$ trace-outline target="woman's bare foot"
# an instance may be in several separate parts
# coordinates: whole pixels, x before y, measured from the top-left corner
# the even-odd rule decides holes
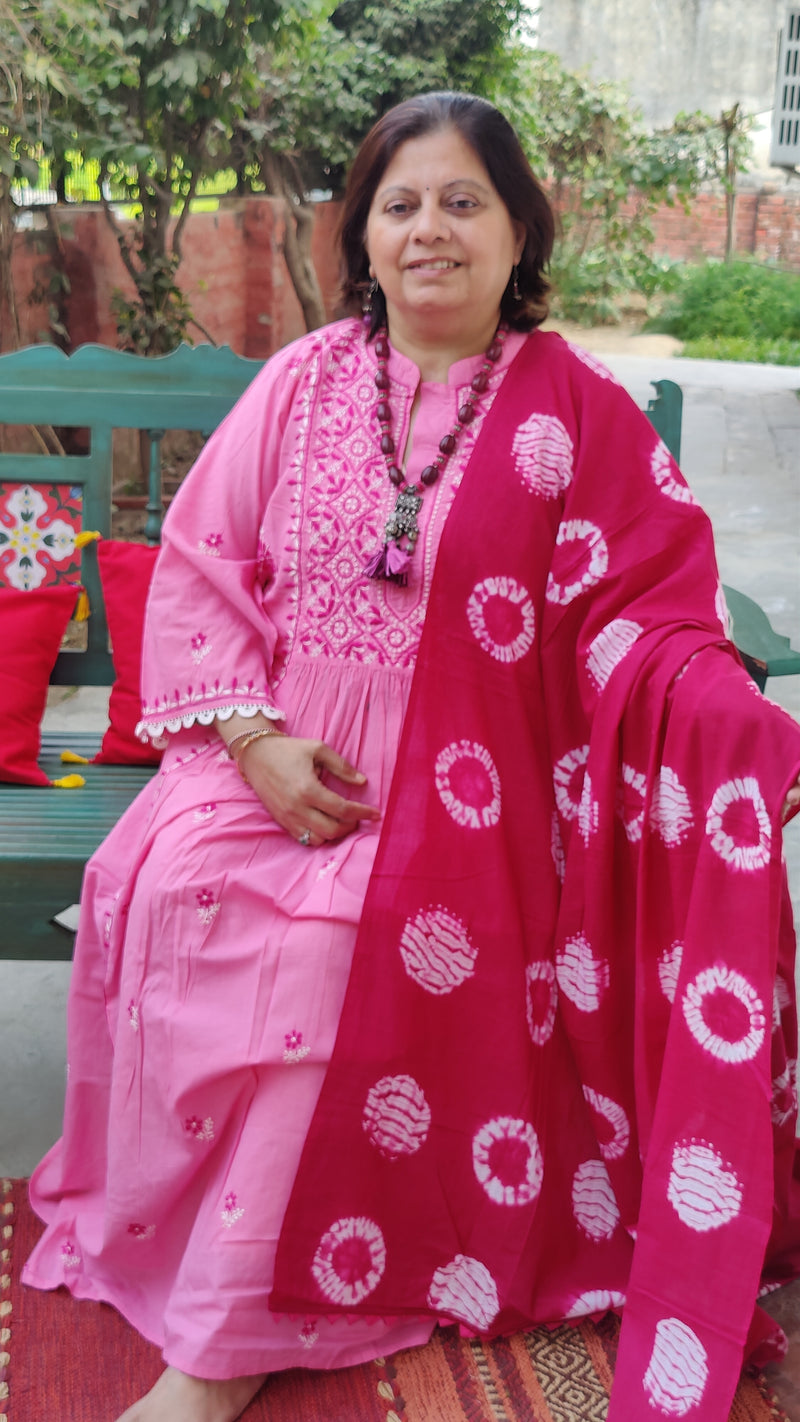
[[[236,1422],[265,1381],[266,1374],[242,1377],[228,1380],[204,1380],[187,1375],[169,1366],[148,1394],[119,1417],[116,1422]]]

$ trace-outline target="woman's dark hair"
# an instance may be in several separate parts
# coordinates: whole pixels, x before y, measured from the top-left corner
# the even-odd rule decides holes
[[[512,126],[492,104],[481,98],[455,92],[433,92],[402,102],[384,114],[366,136],[353,163],[346,188],[340,232],[343,261],[342,302],[345,313],[359,314],[370,279],[365,237],[368,214],[381,177],[401,144],[444,128],[455,128],[482,162],[513,222],[523,225],[527,236],[518,268],[519,301],[513,295],[510,281],[501,300],[501,316],[512,328],[529,331],[546,319],[548,283],[543,273],[553,247],[554,219],[547,197],[533,173]],[[379,290],[373,300],[370,336],[386,321],[384,294]]]

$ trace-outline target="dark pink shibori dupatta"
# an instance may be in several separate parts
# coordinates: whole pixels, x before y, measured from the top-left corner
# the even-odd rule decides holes
[[[339,1038],[284,1223],[272,1308],[297,1313],[432,1314],[481,1333],[499,1333],[625,1306],[611,1422],[672,1417],[724,1422],[736,1386],[766,1254],[775,1279],[800,1271],[800,1236],[792,1224],[796,1032],[792,924],[781,861],[780,806],[800,763],[800,727],[759,695],[726,640],[710,528],[650,424],[602,368],[552,335],[534,334],[516,359],[485,425],[445,530],[386,820],[366,901]]]

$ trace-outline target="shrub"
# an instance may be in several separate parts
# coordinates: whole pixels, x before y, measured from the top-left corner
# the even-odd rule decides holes
[[[686,267],[681,274],[676,292],[666,303],[660,316],[648,323],[648,329],[662,331],[689,343],[714,338],[750,343],[753,349],[800,343],[800,275],[778,271],[748,260],[725,263],[710,261],[700,265]],[[749,355],[741,358],[771,360],[771,356]]]

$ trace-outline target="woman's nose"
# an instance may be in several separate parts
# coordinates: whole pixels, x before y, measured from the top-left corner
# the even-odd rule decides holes
[[[417,240],[428,243],[447,236],[449,231],[446,215],[436,199],[425,195],[416,213],[412,235]]]

